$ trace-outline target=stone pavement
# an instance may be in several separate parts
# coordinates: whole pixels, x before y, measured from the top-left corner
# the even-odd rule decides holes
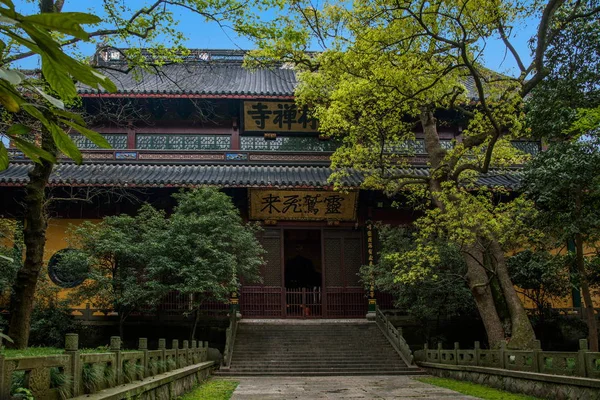
[[[451,390],[434,386],[417,381],[409,376],[342,376],[320,377],[230,377],[223,379],[239,381],[239,385],[230,400],[282,400],[295,399],[304,400],[327,399],[390,399],[441,400],[474,400],[476,397],[466,396]]]

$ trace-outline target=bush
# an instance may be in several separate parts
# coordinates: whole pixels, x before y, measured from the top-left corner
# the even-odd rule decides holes
[[[54,306],[44,307],[39,305],[35,307],[32,315],[29,345],[33,346],[64,347],[65,334],[72,332],[77,331],[78,325],[71,314],[69,309],[65,304],[59,303]]]

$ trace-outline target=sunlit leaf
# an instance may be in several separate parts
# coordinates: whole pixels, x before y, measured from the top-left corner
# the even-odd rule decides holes
[[[26,156],[35,162],[40,162],[40,159],[44,159],[50,162],[55,163],[56,159],[53,155],[42,149],[38,147],[34,144],[28,141],[18,137],[10,136],[11,140],[17,148],[23,152],[25,156]]]
[[[9,135],[23,135],[29,133],[31,130],[31,128],[22,124],[15,124],[11,126],[10,126],[7,131],[6,133]]]
[[[50,130],[52,134],[53,139],[59,150],[72,159],[78,164],[82,162],[82,157],[81,153],[71,138],[58,126],[52,123]]]
[[[9,157],[8,152],[3,142],[0,141],[0,170],[3,170],[7,168],[9,164]]]

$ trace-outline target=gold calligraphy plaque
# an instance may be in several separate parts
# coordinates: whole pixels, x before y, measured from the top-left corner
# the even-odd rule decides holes
[[[293,102],[246,101],[245,100],[243,107],[244,132],[317,132],[318,125],[315,119],[310,117],[306,108],[300,108]]]
[[[342,193],[330,191],[305,191],[250,189],[250,219],[255,220],[328,220],[351,221],[356,220],[357,192]]]

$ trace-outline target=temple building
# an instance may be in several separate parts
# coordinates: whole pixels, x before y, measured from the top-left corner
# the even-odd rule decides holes
[[[266,251],[261,284],[244,285],[239,294],[240,312],[247,318],[364,318],[368,310],[369,290],[359,279],[359,266],[372,262],[376,254],[372,225],[378,221],[394,224],[408,224],[417,217],[413,209],[395,207],[383,193],[359,189],[364,177],[355,172],[344,179],[342,191],[334,191],[330,181],[330,157],[337,144],[319,132],[318,123],[294,103],[295,71],[284,65],[276,69],[247,70],[242,67],[244,52],[195,50],[181,63],[162,66],[153,73],[138,70],[119,72],[121,52],[105,49],[94,57],[119,88],[117,93],[100,92],[81,87],[80,94],[90,127],[103,134],[112,145],[112,150],[100,149],[84,137],[74,136],[85,160],[80,166],[64,158],[55,168],[49,183],[50,196],[60,199],[52,208],[45,256],[50,277],[55,284],[67,288],[77,285],[81,281],[54,268],[53,257],[68,246],[66,239],[67,225],[125,212],[135,212],[139,204],[132,197],[166,209],[173,207],[172,194],[183,188],[206,186],[218,187],[230,196],[245,220],[258,222],[265,227],[260,239]],[[11,166],[0,174],[2,217],[18,217],[23,213],[20,204],[31,163],[13,148]],[[428,174],[423,140],[417,135],[410,152],[412,169]],[[461,126],[448,124],[440,134],[443,143],[450,148],[460,138]],[[485,184],[514,188],[519,182],[512,176],[489,176],[482,179]],[[533,154],[541,149],[538,142],[516,142],[516,146]],[[393,308],[390,295],[374,293],[381,308]],[[162,306],[165,310],[181,307],[184,301],[174,296]],[[79,311],[91,318],[99,318],[96,310]],[[226,305],[213,304],[214,311],[226,309]]]

